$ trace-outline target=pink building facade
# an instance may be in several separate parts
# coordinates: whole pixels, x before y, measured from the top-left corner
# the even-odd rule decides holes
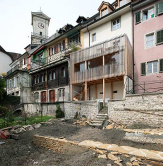
[[[133,5],[133,13],[134,23],[133,28],[134,48],[133,46],[134,54],[134,81],[135,93],[161,92],[163,92],[163,1],[161,0],[147,0],[143,1],[139,1],[134,4]]]

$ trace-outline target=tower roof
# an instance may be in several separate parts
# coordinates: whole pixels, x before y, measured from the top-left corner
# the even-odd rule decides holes
[[[31,14],[32,20],[31,25],[33,25],[33,18],[34,16],[48,20],[48,24],[49,23],[51,18],[46,15],[41,11],[37,12],[31,12]]]

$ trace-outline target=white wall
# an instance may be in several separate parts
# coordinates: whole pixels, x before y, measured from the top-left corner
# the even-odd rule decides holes
[[[132,13],[130,12],[128,12],[124,14],[120,17],[121,19],[121,27],[119,29],[112,31],[112,27],[111,23],[113,23],[110,21],[91,30],[90,31],[90,44],[91,46],[104,41],[112,38],[123,34],[126,33],[129,39],[131,44],[132,44]],[[88,32],[85,32],[84,35],[84,48],[89,47],[89,37]],[[93,34],[96,33],[96,41],[94,42],[92,42],[92,34]]]
[[[12,59],[9,57],[10,56],[2,52],[0,52],[0,73],[4,72],[5,73],[6,73],[11,69],[9,65],[10,64],[12,63]]]

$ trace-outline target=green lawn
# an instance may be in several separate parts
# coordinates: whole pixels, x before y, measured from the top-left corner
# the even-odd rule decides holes
[[[55,119],[55,117],[44,116],[43,115],[41,120],[41,116],[30,116],[32,117],[28,117],[26,120],[26,121],[25,123],[25,119],[21,117],[15,117],[14,120],[15,121],[9,122],[3,120],[5,119],[1,118],[0,119],[0,129],[3,128],[10,126],[21,125],[30,125],[36,123],[44,122],[49,120],[50,119]]]

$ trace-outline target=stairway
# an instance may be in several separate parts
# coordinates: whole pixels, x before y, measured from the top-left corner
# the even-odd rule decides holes
[[[107,124],[108,116],[108,107],[104,106],[102,109],[102,111],[101,109],[98,115],[97,115],[95,119],[91,122],[90,126],[95,127],[102,128],[102,127],[106,122]]]

